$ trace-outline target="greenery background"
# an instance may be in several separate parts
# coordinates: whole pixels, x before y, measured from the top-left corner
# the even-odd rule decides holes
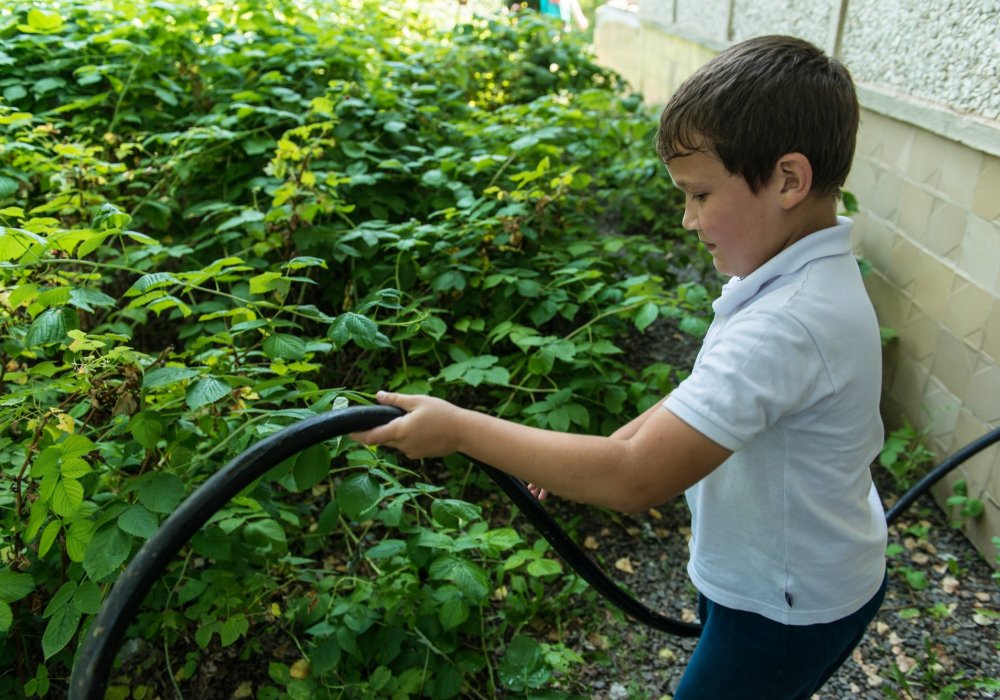
[[[661,361],[641,367],[624,349],[663,319],[695,338],[704,331],[711,293],[698,283],[708,266],[678,230],[680,203],[650,148],[655,120],[615,75],[594,65],[581,38],[536,15],[476,21],[445,32],[407,6],[368,2],[110,2],[20,6],[0,14],[0,349],[2,353],[0,543],[0,692],[5,697],[62,694],[76,648],[112,581],[167,514],[217,467],[256,440],[307,416],[367,400],[377,388],[429,392],[544,427],[605,432],[668,392],[684,370]],[[111,697],[141,697],[157,683],[205,698],[217,659],[243,660],[259,697],[570,696],[570,690],[537,691],[582,659],[574,651],[543,636],[575,611],[583,585],[548,554],[544,542],[510,528],[512,514],[490,499],[477,472],[461,458],[423,467],[337,440],[308,450],[262,479],[219,512],[149,594],[112,683]]]

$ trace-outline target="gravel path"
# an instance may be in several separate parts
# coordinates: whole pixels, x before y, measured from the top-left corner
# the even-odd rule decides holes
[[[908,698],[1000,698],[1000,587],[992,578],[993,571],[961,533],[949,527],[938,507],[926,495],[890,529],[890,580],[885,604],[856,652],[813,700]],[[622,516],[565,503],[555,507],[561,518],[579,516],[578,537],[625,587],[652,608],[678,618],[695,620],[696,594],[686,577],[688,514],[682,503],[639,516]],[[564,642],[595,654],[606,662],[588,668],[584,674],[594,699],[669,698],[694,647],[695,640],[684,640],[628,623],[606,609],[606,623],[600,633],[574,639],[571,632]],[[920,591],[907,582],[908,578],[917,584],[927,582]]]

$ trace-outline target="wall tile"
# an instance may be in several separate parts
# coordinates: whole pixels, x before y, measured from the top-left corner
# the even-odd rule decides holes
[[[971,377],[977,365],[978,354],[962,340],[949,331],[945,330],[940,333],[931,368],[932,377],[939,381],[948,391],[957,396],[962,396],[966,394]]]
[[[942,330],[939,322],[929,316],[921,310],[914,308],[907,324],[899,330],[899,345],[907,360],[921,364],[929,369],[933,362],[934,356]]]
[[[956,274],[951,292],[948,297],[944,318],[944,326],[973,348],[978,349],[982,347],[988,321],[994,304],[995,298],[990,292]]]
[[[844,188],[857,196],[861,206],[867,209],[869,205],[867,198],[874,189],[875,181],[880,169],[876,162],[866,157],[855,157],[852,167]]]
[[[957,265],[972,281],[989,290],[995,290],[1000,279],[1000,225],[993,224],[975,215],[970,215],[964,237],[957,253]]]
[[[928,369],[916,364],[909,364],[901,362],[897,368],[889,390],[893,398],[905,407],[905,412],[917,427],[925,427],[927,423],[926,414],[919,408],[922,406],[929,373]]]
[[[912,294],[918,264],[923,254],[911,241],[902,236],[897,236],[893,242],[887,275],[890,282],[906,294]]]
[[[890,254],[895,234],[891,228],[879,218],[873,216],[863,215],[863,219],[856,220],[855,233],[861,238],[857,249],[861,255],[878,270],[885,271],[889,268]]]
[[[934,198],[932,208],[927,224],[926,247],[936,255],[942,258],[954,259],[960,246],[964,239],[968,220],[968,211],[943,200]]]
[[[961,406],[961,400],[946,388],[936,377],[932,376],[927,381],[921,403],[927,417],[928,437],[934,441],[941,452],[946,448],[946,444],[955,428]]]
[[[921,251],[915,265],[915,282],[912,287],[911,296],[914,302],[919,306],[929,315],[940,322],[944,317],[955,274],[954,270],[933,256]]]
[[[965,397],[965,406],[982,421],[991,423],[1000,421],[1000,376],[1000,366],[981,362],[969,381],[969,389]]]
[[[982,351],[987,355],[994,364],[1000,364],[1000,299],[994,297],[990,307],[989,313],[984,328],[983,339],[981,347]]]
[[[901,191],[898,227],[914,240],[923,245],[929,247],[928,239],[936,234],[936,227],[931,227],[932,213],[936,204],[940,200],[936,200],[932,191],[925,187],[911,182],[905,182]]]
[[[988,221],[1000,224],[1000,158],[993,156],[985,156],[983,164],[978,177],[973,195],[972,208],[973,213]]]
[[[914,136],[908,175],[918,182],[927,184],[951,200],[957,205],[967,209],[972,205],[974,186],[970,186],[974,178],[978,178],[984,157],[981,152],[923,130],[917,130]]]
[[[862,195],[861,204],[868,207],[875,215],[889,222],[894,223],[898,221],[900,210],[900,203],[904,182],[900,176],[884,168],[880,168],[877,172],[873,190],[870,196]]]

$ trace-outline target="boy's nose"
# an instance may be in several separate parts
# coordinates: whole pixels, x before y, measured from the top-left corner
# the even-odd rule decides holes
[[[685,230],[692,231],[696,230],[698,227],[698,218],[692,206],[686,202],[682,219],[682,226]]]

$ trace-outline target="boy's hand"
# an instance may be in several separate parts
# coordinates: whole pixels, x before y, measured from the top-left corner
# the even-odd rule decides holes
[[[449,402],[429,396],[397,394],[379,391],[376,398],[380,404],[398,407],[406,411],[406,415],[395,419],[386,424],[367,431],[351,433],[349,437],[365,445],[384,445],[399,450],[412,459],[446,456],[459,450],[459,437],[461,433],[458,423],[463,411]]]
[[[530,482],[527,486],[528,491],[539,500],[545,500],[549,494],[548,490],[540,487]]]

